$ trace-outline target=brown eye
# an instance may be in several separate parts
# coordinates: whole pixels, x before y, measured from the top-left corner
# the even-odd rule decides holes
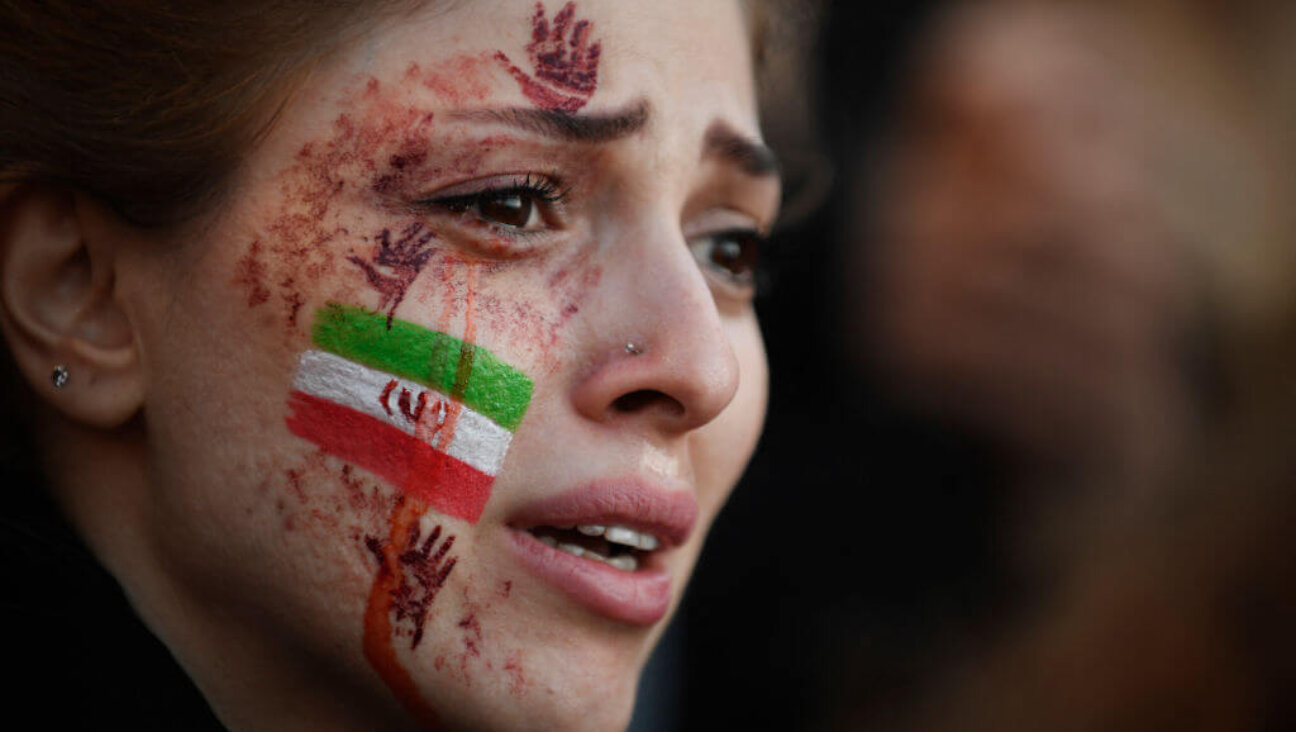
[[[504,226],[519,229],[526,229],[536,211],[534,202],[530,197],[517,193],[510,193],[496,196],[485,197],[477,204],[478,214],[484,220]]]
[[[424,205],[471,217],[481,223],[518,232],[530,232],[544,230],[548,225],[545,215],[546,207],[551,208],[561,202],[563,196],[547,183],[533,183],[528,179],[517,185],[466,194],[427,200]]]
[[[690,243],[690,249],[700,265],[724,278],[727,282],[746,288],[754,283],[760,249],[763,239],[758,233],[748,230],[733,230],[694,238]]]

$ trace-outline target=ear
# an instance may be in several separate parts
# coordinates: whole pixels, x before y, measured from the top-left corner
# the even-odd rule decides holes
[[[104,220],[104,207],[85,195],[41,184],[24,183],[0,189],[0,324],[19,371],[42,399],[71,419],[100,428],[112,428],[130,419],[143,403],[143,377],[133,330],[114,289],[122,239],[98,223]],[[55,385],[54,373],[57,366],[65,367],[69,378],[61,388]]]

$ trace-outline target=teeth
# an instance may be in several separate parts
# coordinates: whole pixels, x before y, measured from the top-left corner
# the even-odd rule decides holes
[[[552,546],[559,550],[573,555],[579,557],[609,563],[609,558],[596,551],[578,545],[567,543],[558,543],[554,541],[544,541],[547,537],[541,538],[547,545]]]
[[[647,551],[655,550],[659,545],[659,539],[649,534],[643,533],[621,526],[608,527],[604,535],[607,541]]]
[[[578,545],[567,543],[560,543],[556,548],[560,550],[575,555],[573,556],[581,557],[585,556],[587,552],[584,548]]]
[[[560,543],[551,536],[538,536],[538,540],[549,546],[578,557],[603,562],[619,570],[629,572],[636,571],[638,567],[638,559],[631,555],[620,555],[616,557],[609,558],[593,550],[587,549],[579,545],[568,543]]]
[[[630,529],[620,526],[612,526],[605,533],[605,538],[610,542],[635,547],[638,545],[638,533]]]
[[[572,526],[557,526],[553,527],[562,530],[575,530],[587,537],[602,537],[610,543],[643,551],[653,551],[659,548],[660,540],[651,534],[634,530],[624,526],[607,526],[595,524]],[[630,571],[636,570],[638,565],[637,558],[627,555],[609,559],[598,553],[573,543],[561,543],[552,536],[543,535],[538,537],[540,541],[549,546],[579,557],[584,557],[606,562],[619,569]]]
[[[638,564],[637,559],[630,555],[623,555],[607,560],[610,565],[618,570],[627,571],[633,571],[637,570]]]

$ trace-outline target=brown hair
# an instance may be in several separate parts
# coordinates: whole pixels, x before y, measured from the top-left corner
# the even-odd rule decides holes
[[[95,195],[136,225],[159,226],[175,223],[203,210],[221,195],[244,152],[267,130],[294,87],[323,57],[386,17],[429,4],[427,0],[0,0],[0,182],[33,179],[63,184]],[[754,56],[760,63],[771,17],[765,0],[740,0],[750,24]]]
[[[268,128],[296,82],[361,26],[371,28],[384,13],[426,4],[418,0],[110,0],[0,0],[0,177],[7,180],[36,179],[67,185],[99,197],[137,225],[157,226],[178,222],[213,202],[227,184],[243,152]]]

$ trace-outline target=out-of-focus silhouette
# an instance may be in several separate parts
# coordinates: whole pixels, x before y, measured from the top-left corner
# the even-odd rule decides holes
[[[1224,730],[1291,729],[1296,643],[1284,617],[1296,606],[1296,573],[1288,557],[1296,519],[1292,451],[1296,435],[1292,234],[1292,94],[1296,71],[1289,42],[1296,16],[1288,5],[1255,2],[1225,9],[1209,3],[1087,3],[1002,1],[951,5],[941,11],[918,50],[879,161],[861,192],[872,214],[848,271],[869,284],[854,302],[863,359],[912,408],[980,435],[1005,461],[1009,478],[1000,500],[1015,507],[1000,535],[1012,543],[1009,560],[1047,574],[1051,582],[1005,622],[977,635],[966,653],[932,674],[902,727],[927,730]],[[872,721],[866,711],[843,717],[861,725]]]

